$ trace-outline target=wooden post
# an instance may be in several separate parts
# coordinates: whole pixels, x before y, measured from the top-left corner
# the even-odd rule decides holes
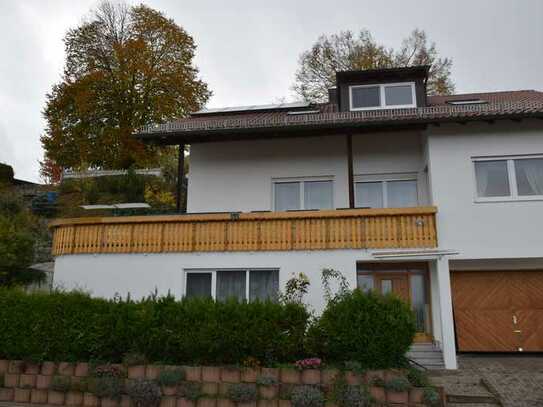
[[[180,144],[178,147],[178,172],[177,177],[176,200],[176,209],[178,213],[182,213],[186,212],[186,208],[182,201],[183,197],[184,177],[185,179],[184,168],[184,156],[185,144]]]
[[[348,184],[349,204],[349,208],[355,208],[354,186],[353,165],[352,139],[352,135],[346,135],[347,143],[347,158],[348,180]]]

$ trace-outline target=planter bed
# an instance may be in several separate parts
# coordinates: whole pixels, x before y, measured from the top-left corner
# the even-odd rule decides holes
[[[93,370],[88,363],[60,363],[46,362],[26,368],[26,364],[19,361],[0,360],[0,402],[11,402],[74,407],[133,407],[135,404],[126,393],[127,386],[135,380],[151,380],[155,381],[162,369],[183,369],[185,378],[176,385],[168,386],[167,391],[162,390],[161,397],[155,407],[296,407],[295,402],[290,400],[290,395],[297,389],[312,387],[319,390],[323,396],[322,407],[336,407],[339,403],[335,402],[332,397],[338,378],[342,379],[345,386],[353,386],[366,391],[375,402],[371,405],[424,406],[424,388],[414,387],[400,391],[393,391],[382,385],[387,377],[397,377],[404,374],[400,371],[370,371],[363,373],[345,372],[335,369],[300,369],[287,367],[275,368],[247,368],[207,366],[202,367],[141,365],[120,368],[123,376],[118,378],[124,388],[117,397],[99,397],[89,388],[84,387],[93,380]],[[63,390],[54,387],[54,379],[59,377],[71,384]],[[236,387],[242,394],[237,401],[232,398],[232,386]],[[445,405],[443,390],[438,388],[439,400],[438,405]],[[184,384],[189,384],[194,391],[189,395],[183,393]],[[251,396],[243,398],[243,389],[252,389]]]

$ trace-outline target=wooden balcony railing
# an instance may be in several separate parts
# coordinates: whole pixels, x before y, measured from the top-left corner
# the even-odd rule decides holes
[[[435,215],[436,207],[418,207],[412,208],[330,210],[320,211],[206,214],[155,216],[98,217],[55,220],[50,224],[53,229],[53,255],[89,253],[150,253],[173,252],[253,251],[302,250],[388,248],[432,248],[437,246]]]

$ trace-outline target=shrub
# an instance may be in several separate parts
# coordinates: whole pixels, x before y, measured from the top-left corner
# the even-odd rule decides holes
[[[179,367],[174,369],[170,369],[162,370],[159,374],[157,381],[160,385],[167,387],[178,385],[179,383],[185,379],[185,371]]]
[[[229,386],[227,392],[227,397],[231,400],[237,403],[244,403],[256,401],[257,397],[257,391],[256,386],[251,384],[245,383],[237,383]]]
[[[268,376],[259,376],[256,381],[257,384],[259,385],[266,386],[270,386],[279,384],[279,380],[274,377]]]
[[[394,392],[403,392],[408,390],[412,387],[410,383],[406,378],[402,377],[396,377],[386,382],[384,387],[388,390]]]
[[[136,379],[130,383],[127,387],[127,393],[136,407],[149,407],[156,406],[159,404],[161,397],[160,387],[152,380],[140,379]]]
[[[343,365],[344,369],[344,370],[351,371],[358,373],[363,373],[366,371],[365,370],[361,363],[356,361],[345,361]]]
[[[28,355],[41,355],[44,360],[82,361],[99,360],[117,363],[121,361],[127,349],[146,355],[150,361],[160,361],[166,364],[207,364],[238,365],[249,358],[259,361],[263,364],[287,363],[304,357],[304,338],[310,313],[301,305],[266,302],[215,302],[209,299],[184,299],[178,302],[172,297],[152,297],[137,301],[116,298],[109,300],[91,297],[87,294],[79,292],[43,294],[37,293],[29,294],[0,287],[0,358],[11,359],[21,359]]]
[[[324,396],[321,390],[314,386],[297,386],[291,393],[291,402],[294,407],[322,407],[324,404]]]
[[[433,406],[437,406],[441,404],[440,396],[438,392],[435,388],[431,387],[425,387],[423,393],[423,401],[428,405]]]
[[[199,399],[202,395],[201,383],[195,382],[182,382],[180,386],[178,391],[179,395],[188,400],[195,401]]]
[[[407,378],[413,387],[425,387],[429,385],[429,381],[428,376],[424,371],[411,367],[408,371],[407,374]]]
[[[133,353],[128,353],[124,355],[123,360],[123,364],[127,366],[132,366],[145,365],[147,362],[145,355],[135,352],[131,352]]]
[[[319,354],[329,363],[338,363],[346,361],[358,361],[367,369],[383,369],[401,366],[405,358],[405,354],[411,345],[415,334],[415,316],[408,305],[393,295],[384,296],[373,293],[364,293],[359,290],[355,290],[335,297],[328,303],[322,315],[309,329],[307,341],[308,350],[315,354]]]
[[[69,391],[71,388],[71,381],[69,377],[63,376],[54,376],[51,381],[49,388],[52,390],[65,393]]]
[[[100,377],[95,380],[95,385],[94,391],[97,397],[111,399],[116,400],[120,400],[123,389],[123,383],[122,379],[115,377]]]

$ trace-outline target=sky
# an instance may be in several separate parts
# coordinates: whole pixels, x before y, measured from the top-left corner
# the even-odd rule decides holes
[[[523,89],[543,89],[543,0],[354,0],[231,0],[227,1],[195,0],[146,0],[145,4],[163,12],[192,35],[198,47],[195,62],[213,93],[207,107],[217,107],[272,103],[282,99],[295,100],[291,89],[300,54],[311,46],[321,34],[330,34],[349,29],[355,31],[365,28],[371,31],[377,41],[391,47],[398,47],[414,28],[424,29],[430,40],[435,42],[440,55],[453,58],[452,77],[456,85],[457,93]],[[64,45],[62,39],[67,30],[78,25],[99,2],[92,0],[0,0],[0,160],[13,166],[17,178],[39,182],[39,163],[43,155],[39,139],[45,127],[42,112],[46,95],[55,83],[60,81],[64,63]]]

